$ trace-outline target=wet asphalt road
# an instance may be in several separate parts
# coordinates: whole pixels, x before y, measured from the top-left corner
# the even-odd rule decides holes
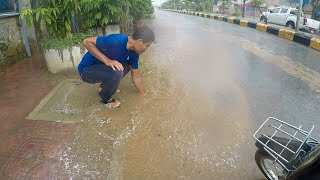
[[[320,66],[320,52],[314,50],[296,43],[253,29],[209,19],[170,12],[162,11],[157,11],[154,23],[157,39],[160,43],[165,40],[160,39],[167,34],[180,37],[172,39],[171,46],[167,50],[163,50],[163,54],[169,55],[183,49],[181,58],[190,60],[182,61],[178,68],[182,70],[189,79],[187,81],[202,89],[210,90],[214,89],[214,84],[210,85],[210,78],[216,78],[221,75],[221,79],[231,79],[238,84],[248,101],[249,112],[253,125],[253,129],[258,127],[267,117],[272,116],[297,125],[301,124],[306,126],[307,130],[312,125],[318,125],[318,133],[314,136],[319,136],[320,98],[319,100],[320,84],[319,78]],[[220,74],[216,72],[217,67],[222,64],[226,65],[220,70],[225,72]],[[187,37],[190,44],[181,45],[181,43],[185,43]],[[166,64],[166,60],[160,63]]]

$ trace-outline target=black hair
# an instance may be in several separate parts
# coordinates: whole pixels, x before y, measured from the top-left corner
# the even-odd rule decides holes
[[[153,42],[155,41],[155,39],[153,31],[148,27],[144,25],[145,26],[142,26],[136,29],[134,33],[132,34],[132,38],[135,40],[142,39],[142,40],[144,43]]]

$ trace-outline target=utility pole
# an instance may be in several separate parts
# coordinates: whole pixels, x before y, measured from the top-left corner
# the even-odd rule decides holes
[[[176,0],[174,0],[174,10],[176,10]]]
[[[297,16],[297,20],[295,29],[297,33],[299,30],[300,20],[302,9],[303,0],[300,0],[299,5]]]
[[[20,22],[22,35],[23,41],[25,47],[26,53],[28,57],[31,57],[31,52],[28,39],[27,32],[27,27],[25,19],[21,19]],[[23,9],[22,7],[22,3],[21,0],[18,0],[18,5],[19,13],[21,13]]]
[[[244,18],[245,10],[245,4],[246,0],[243,0],[243,5],[242,14],[242,18]]]

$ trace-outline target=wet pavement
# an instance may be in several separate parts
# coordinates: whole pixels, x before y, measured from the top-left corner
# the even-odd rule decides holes
[[[84,113],[79,121],[32,121],[25,118],[58,83],[67,78],[78,79],[77,75],[59,76],[49,74],[45,69],[42,56],[38,56],[31,60],[22,61],[0,76],[0,179],[218,179],[242,179],[251,180],[264,179],[254,162],[254,153],[256,149],[252,137],[253,132],[267,117],[272,116],[297,125],[301,124],[308,128],[313,124],[318,125],[315,136],[319,138],[319,110],[320,76],[319,61],[320,53],[307,47],[252,29],[208,19],[163,11],[156,11],[155,19],[147,22],[155,31],[157,43],[153,44],[148,51],[141,59],[141,71],[143,82],[146,88],[146,94],[142,96],[137,95],[129,77],[124,78],[120,86],[120,91],[114,96],[122,102],[121,108],[109,109],[95,103],[99,100],[92,95],[98,91],[98,85],[89,93],[90,98],[78,96],[77,100],[73,93],[65,93],[63,98],[76,104],[78,113]],[[66,103],[62,103],[59,113],[66,114],[71,112]]]

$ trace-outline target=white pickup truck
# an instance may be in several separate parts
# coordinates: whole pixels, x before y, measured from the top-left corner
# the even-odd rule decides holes
[[[294,29],[296,25],[297,19],[298,10],[296,8],[286,7],[278,7],[268,12],[263,12],[263,15],[261,15],[260,20],[265,22],[282,25],[288,27],[290,27]],[[307,22],[307,20],[304,16],[303,12],[301,12],[300,22],[299,26],[300,28],[304,28]]]
[[[315,20],[313,19],[307,18],[306,28],[310,30],[310,31],[314,33],[315,32],[320,30],[320,21]]]

